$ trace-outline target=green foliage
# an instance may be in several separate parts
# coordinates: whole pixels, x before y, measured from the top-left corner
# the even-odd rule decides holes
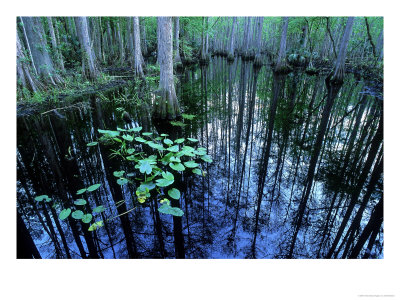
[[[181,195],[179,190],[175,188],[171,188],[173,189],[168,190],[168,195],[172,198],[176,200],[179,200]]]
[[[50,202],[53,200],[47,196],[49,195],[39,195],[41,196],[37,196],[33,199],[35,199],[35,201],[40,202],[44,200],[46,202]]]
[[[71,213],[71,209],[69,208],[65,209],[64,209],[60,212],[59,217],[60,220],[65,220]]]
[[[77,210],[73,212],[72,212],[71,216],[75,219],[80,220],[78,219],[83,219],[81,218],[85,215],[84,214],[81,210]]]

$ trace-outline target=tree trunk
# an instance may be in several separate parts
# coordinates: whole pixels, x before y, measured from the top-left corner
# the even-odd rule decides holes
[[[89,80],[96,80],[99,74],[96,64],[95,59],[95,54],[93,50],[91,41],[90,40],[88,28],[87,17],[75,17],[75,22],[78,36],[81,47],[82,53],[82,59],[84,67],[84,72]]]
[[[179,17],[174,17],[174,50],[173,50],[175,54],[174,59],[174,63],[177,65],[181,64],[182,62],[179,51],[179,29],[180,31],[179,24]]]
[[[158,92],[158,96],[155,101],[155,105],[153,115],[154,119],[175,119],[180,116],[180,110],[175,90],[173,70],[172,34],[172,17],[158,17],[158,30],[159,34],[158,47],[159,51],[158,55],[158,59],[160,66],[160,80]]]
[[[286,61],[286,46],[287,34],[289,18],[284,16],[283,20],[282,31],[281,37],[280,48],[277,61],[275,68],[275,72],[285,72],[288,67]]]
[[[62,72],[65,72],[63,58],[58,48],[57,43],[56,37],[53,25],[52,19],[51,17],[47,17],[50,34],[52,47],[55,54],[56,60],[56,62],[58,66]]]
[[[46,41],[46,37],[42,23],[39,17],[21,17],[25,32],[26,32],[27,40],[32,56],[34,66],[40,76],[46,84],[56,85],[62,82],[61,77],[57,74],[53,64],[53,62],[48,51],[48,46]]]
[[[17,210],[17,259],[41,259],[41,256],[33,240],[31,235],[26,227],[21,215]]]
[[[134,38],[135,64],[135,71],[137,76],[141,78],[144,78],[143,67],[144,62],[141,49],[140,33],[139,22],[139,17],[133,17],[133,22]]]

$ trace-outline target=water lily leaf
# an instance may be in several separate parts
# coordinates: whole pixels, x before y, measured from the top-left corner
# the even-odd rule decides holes
[[[198,149],[194,151],[194,154],[201,156],[208,154],[207,153],[207,151],[206,150]]]
[[[118,184],[120,185],[124,185],[128,183],[129,182],[128,179],[124,178],[119,178],[117,181]]]
[[[126,171],[121,170],[123,171],[114,171],[113,174],[115,177],[122,177],[125,172]]]
[[[91,142],[86,145],[88,146],[94,146],[98,144],[98,142]]]
[[[139,142],[144,143],[148,141],[146,140],[141,137],[135,137],[135,140]]]
[[[130,148],[126,150],[127,154],[132,154],[136,151],[135,150],[134,148]]]
[[[85,193],[87,189],[86,188],[78,190],[76,194],[79,195],[84,193],[84,191]]]
[[[100,184],[96,184],[89,186],[87,189],[87,191],[91,192],[96,190],[102,185]]]
[[[209,155],[204,155],[200,157],[203,161],[210,163],[213,161]]]
[[[129,129],[128,132],[138,132],[142,130],[142,127],[134,127],[136,128]]]
[[[125,132],[128,130],[117,127],[118,132],[119,131]]]
[[[140,162],[139,160],[140,166],[139,171],[142,173],[151,174],[152,170],[152,165],[146,160],[141,160]]]
[[[184,162],[184,165],[189,168],[195,168],[200,165],[194,161],[187,161],[189,162]]]
[[[197,169],[193,169],[192,171],[193,173],[198,175],[202,175],[202,173],[201,169],[195,168]]]
[[[175,157],[174,156],[170,157],[170,160],[168,161],[173,162],[181,162],[180,158],[179,157]],[[174,155],[172,153],[169,154]]]
[[[198,140],[194,138],[187,138],[189,141],[194,142],[198,142]]]
[[[86,223],[90,223],[92,219],[92,215],[90,214],[85,214],[82,218],[82,220],[81,218],[82,222]]]
[[[178,138],[180,139],[176,139],[174,142],[178,144],[183,143],[185,140],[185,138]]]
[[[161,174],[163,178],[169,180],[174,181],[174,175],[171,173],[167,171],[166,172],[162,172]]]
[[[71,216],[75,219],[81,219],[84,215],[84,214],[81,210],[77,210],[73,212],[72,212]]]
[[[42,201],[48,198],[48,196],[46,195],[42,195],[35,197],[35,201],[41,202]]]
[[[165,187],[170,185],[175,181],[171,180],[168,180],[163,178],[161,179],[157,179],[156,181],[156,185],[160,187]]]
[[[109,136],[112,137],[120,136],[118,135],[120,134],[119,131],[115,131],[107,130],[98,129],[98,132]]]
[[[74,204],[77,205],[84,205],[88,202],[86,200],[82,199],[76,199],[78,200],[74,201]]]
[[[93,231],[98,229],[99,228],[103,227],[104,223],[103,225],[103,221],[99,221],[94,223],[89,227],[88,231]]]
[[[133,140],[133,137],[130,135],[125,134],[121,137],[124,139],[130,142],[134,141]]]
[[[173,144],[172,140],[171,140],[167,138],[166,139],[165,138],[163,142],[168,145],[172,145]]]
[[[175,145],[166,149],[169,151],[172,152],[178,152],[179,150],[179,146],[178,145]]]
[[[165,214],[168,214],[179,217],[182,217],[184,213],[183,212],[180,208],[176,207],[171,207],[170,205],[164,204],[162,206],[158,208],[158,211]]]
[[[147,144],[151,147],[158,150],[162,151],[163,150],[167,150],[160,144],[152,142],[154,141],[149,141]]]
[[[147,136],[149,136],[153,134],[152,132],[143,132],[142,135]]]
[[[170,163],[169,165],[173,170],[180,171],[184,171],[185,169],[184,165],[183,165],[180,163]]]
[[[159,135],[162,137],[170,136],[169,135],[164,133]]]
[[[182,117],[185,119],[191,120],[195,118],[195,115],[187,114],[182,114]]]
[[[93,210],[93,212],[97,213],[101,213],[101,212],[105,211],[105,209],[103,205],[102,205],[95,207]]]
[[[155,188],[156,186],[156,185],[153,181],[149,181],[149,182],[142,183],[139,188],[139,189],[143,189],[148,188],[146,189],[151,190]]]
[[[172,198],[178,200],[179,200],[181,195],[179,190],[175,188],[170,189],[172,190],[168,190],[168,195]]]
[[[62,220],[66,219],[71,213],[71,209],[69,208],[65,209],[64,209],[60,212],[59,217],[59,219]]]

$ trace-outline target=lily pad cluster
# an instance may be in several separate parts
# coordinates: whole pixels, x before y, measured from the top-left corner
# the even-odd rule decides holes
[[[129,129],[123,129],[117,127],[116,131],[99,129],[98,131],[101,135],[98,142],[116,145],[112,151],[112,156],[121,158],[128,163],[128,169],[131,162],[132,164],[132,173],[127,173],[123,170],[118,170],[113,173],[119,185],[133,184],[137,187],[136,192],[136,199],[140,204],[144,204],[151,196],[152,191],[155,191],[154,196],[161,199],[160,204],[162,204],[158,209],[161,213],[168,214],[175,216],[183,216],[183,211],[175,205],[171,205],[171,201],[178,201],[181,196],[181,191],[174,187],[175,179],[174,174],[182,172],[188,172],[205,177],[205,173],[201,167],[203,163],[211,163],[212,159],[207,153],[207,149],[202,147],[195,147],[199,140],[191,137],[185,138],[171,139],[167,133],[159,134],[152,132],[142,132],[142,127],[137,127]],[[187,119],[192,119],[195,117],[189,114]]]
[[[101,213],[106,209],[101,205],[94,208],[91,213],[86,211],[87,200],[82,198],[78,198],[73,203],[76,208],[75,210],[68,208],[63,209],[59,214],[59,220],[66,220],[70,215],[73,219],[82,221],[83,223],[90,224],[94,218],[92,213]],[[76,195],[80,195],[88,192],[92,192],[98,189],[102,184],[95,184],[85,188],[81,189],[76,192]],[[103,221],[100,221],[92,223],[88,230],[91,231],[95,230],[103,226]]]

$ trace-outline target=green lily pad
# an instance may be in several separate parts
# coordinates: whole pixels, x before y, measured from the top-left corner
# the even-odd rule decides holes
[[[175,145],[166,149],[169,151],[172,152],[178,152],[179,150],[179,146],[178,145]]]
[[[114,171],[113,174],[115,177],[122,177],[124,175],[125,171],[121,170],[123,171]]]
[[[126,140],[127,141],[132,142],[133,141],[133,137],[130,135],[125,134],[121,136],[123,137],[122,138]]]
[[[103,227],[104,223],[103,225],[103,221],[99,221],[94,223],[89,227],[88,231],[93,231],[98,229],[99,228]]]
[[[172,198],[178,200],[179,200],[181,195],[179,190],[175,188],[170,189],[172,190],[168,190],[168,195]]]
[[[48,196],[46,195],[41,195],[36,197],[35,196],[35,201],[40,202],[48,198]]]
[[[77,205],[84,205],[88,202],[86,200],[82,199],[76,199],[78,200],[74,201],[74,204]]]
[[[184,165],[180,163],[170,163],[169,165],[173,170],[180,171],[184,171],[185,169]]]
[[[187,138],[189,141],[194,142],[198,142],[198,140],[194,138]]]
[[[184,213],[183,212],[180,208],[176,207],[171,207],[170,205],[164,204],[162,206],[158,208],[158,211],[165,214],[168,214],[179,217],[182,217]]]
[[[59,219],[62,220],[66,219],[71,213],[71,209],[69,208],[65,209],[64,209],[60,212],[59,217]]]
[[[82,220],[81,218],[82,222],[86,223],[90,223],[92,219],[92,215],[90,214],[85,214],[82,218]]]
[[[193,173],[198,175],[202,175],[202,171],[199,169],[197,168],[192,170]]]
[[[117,181],[118,184],[120,185],[124,185],[128,183],[129,182],[128,179],[124,178],[119,178]]]
[[[102,185],[100,184],[96,184],[89,186],[87,189],[87,191],[91,192],[96,190]]]
[[[88,190],[85,188],[83,189],[81,189],[77,191],[76,195],[78,195],[82,194]]]
[[[105,209],[103,205],[102,205],[95,207],[93,210],[93,212],[97,213],[101,213],[101,212],[105,211]]]
[[[94,146],[98,144],[98,142],[91,142],[86,145],[88,146]]]
[[[72,212],[71,216],[75,219],[83,219],[81,218],[85,215],[84,214],[81,210],[77,210],[73,212]]]
[[[163,142],[168,145],[172,145],[173,144],[172,140],[171,140],[167,138],[166,139],[165,138]]]
[[[183,143],[185,140],[185,138],[178,138],[180,139],[176,139],[174,142],[178,144]]]
[[[184,162],[184,165],[189,168],[195,168],[200,165],[194,161],[187,161],[189,162]]]

